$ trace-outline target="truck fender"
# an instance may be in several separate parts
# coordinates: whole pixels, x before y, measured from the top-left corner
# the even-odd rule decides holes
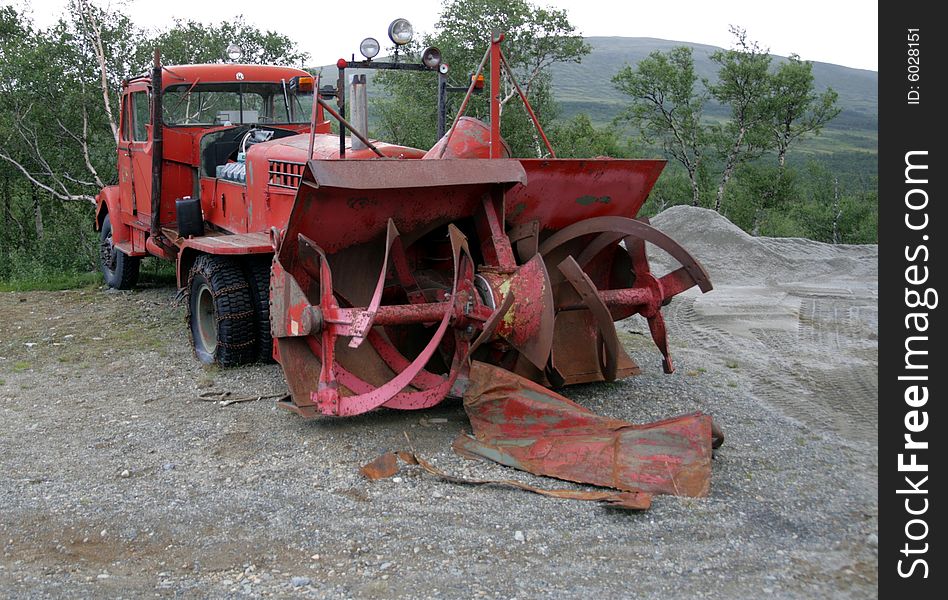
[[[100,191],[96,198],[95,230],[100,231],[106,214],[116,215],[111,219],[113,240],[117,243],[126,242],[130,241],[130,229],[125,223],[121,222],[120,194],[118,186],[107,186]]]
[[[176,276],[177,288],[182,289],[188,285],[190,271],[196,260],[200,255],[205,253],[186,246],[179,250],[176,265]]]

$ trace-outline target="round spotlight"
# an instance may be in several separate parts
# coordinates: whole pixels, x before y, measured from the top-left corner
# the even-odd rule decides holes
[[[413,28],[409,21],[403,18],[393,20],[388,29],[388,34],[392,42],[399,46],[407,44],[413,39]]]
[[[229,60],[233,62],[236,62],[241,59],[243,53],[241,48],[235,43],[231,43],[226,50],[226,54]]]
[[[430,69],[435,69],[442,63],[442,55],[439,49],[435,47],[429,47],[423,52],[422,59],[422,64]]]
[[[360,52],[366,59],[370,60],[377,56],[380,50],[380,43],[375,39],[370,37],[363,40],[360,44]]]

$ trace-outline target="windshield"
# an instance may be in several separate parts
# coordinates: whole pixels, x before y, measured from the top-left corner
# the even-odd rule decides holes
[[[162,104],[164,123],[171,126],[180,125],[217,125],[309,123],[314,94],[296,91],[288,82],[262,83],[198,83],[169,86],[165,91]]]

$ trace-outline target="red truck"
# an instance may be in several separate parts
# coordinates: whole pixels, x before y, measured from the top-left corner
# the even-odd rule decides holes
[[[151,255],[176,262],[178,286],[186,291],[190,336],[198,360],[228,366],[275,358],[282,365],[293,398],[285,406],[304,416],[356,414],[380,407],[412,409],[430,406],[463,390],[471,360],[492,362],[548,386],[613,379],[639,372],[618,341],[613,321],[638,313],[647,319],[667,372],[672,369],[660,307],[689,286],[711,289],[702,267],[678,244],[636,216],[665,163],[659,160],[575,159],[538,158],[513,159],[500,136],[499,82],[506,68],[498,34],[488,47],[491,106],[490,125],[461,115],[482,76],[475,72],[460,111],[440,142],[427,151],[367,139],[363,125],[350,123],[321,96],[317,77],[290,67],[231,64],[161,66],[157,53],[153,73],[123,82],[117,183],[99,193],[95,219],[101,242],[101,267],[108,286],[125,289],[135,286],[141,257]],[[682,266],[659,278],[651,273],[645,251],[646,241],[671,254]],[[438,52],[425,52],[426,69],[447,74]],[[364,95],[353,94],[352,113],[365,113]],[[372,55],[339,67],[373,68]],[[345,96],[342,76],[332,96]],[[333,134],[330,117],[339,123]]]

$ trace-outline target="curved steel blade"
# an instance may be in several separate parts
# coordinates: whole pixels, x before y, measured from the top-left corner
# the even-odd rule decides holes
[[[512,294],[514,298],[513,304],[504,314],[497,326],[497,334],[506,340],[526,358],[539,369],[545,369],[553,344],[555,309],[550,280],[544,261],[540,255],[536,255],[525,264],[519,267],[516,273],[500,287],[505,299]]]
[[[597,351],[599,355],[600,367],[603,376],[606,381],[615,381],[618,369],[619,343],[615,327],[610,312],[599,296],[596,287],[572,256],[568,256],[557,266],[587,306],[595,319],[598,328]]]

